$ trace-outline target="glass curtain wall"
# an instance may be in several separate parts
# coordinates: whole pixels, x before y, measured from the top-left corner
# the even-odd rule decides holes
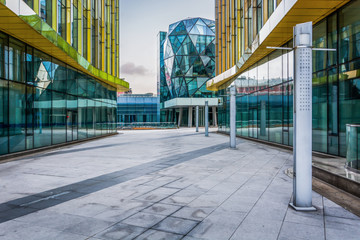
[[[100,82],[33,48],[5,34],[0,32],[0,155],[72,141],[116,132],[115,116],[116,106],[116,88]]]
[[[360,0],[355,0],[346,5],[314,26],[313,33],[313,46],[321,48],[337,48],[336,52],[315,51],[313,55],[313,150],[335,155],[346,156],[345,124],[360,124],[360,14]],[[235,82],[237,93],[237,119],[241,122],[238,126],[238,135],[255,138],[292,146],[293,137],[293,52],[277,50],[252,66],[249,70],[241,74]],[[224,97],[222,107],[219,107],[219,131],[228,131],[228,99]],[[225,95],[227,90],[220,90],[219,95]],[[284,46],[292,47],[292,41]]]

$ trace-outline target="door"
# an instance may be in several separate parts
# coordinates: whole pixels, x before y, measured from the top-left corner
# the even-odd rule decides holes
[[[67,113],[67,141],[74,141],[78,139],[77,130],[77,111],[68,110]]]

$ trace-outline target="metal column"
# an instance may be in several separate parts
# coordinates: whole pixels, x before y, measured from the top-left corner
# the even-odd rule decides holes
[[[192,122],[193,118],[193,108],[191,105],[188,109],[188,127],[191,128],[193,124]]]
[[[293,111],[294,127],[293,142],[294,148],[293,152],[294,162],[294,180],[293,201],[290,205],[297,210],[307,211],[316,210],[312,205],[312,22],[306,22],[308,23],[299,24],[294,27],[294,70],[295,74],[294,83],[294,106]]]
[[[236,148],[236,93],[235,86],[232,86],[230,89],[230,148]]]
[[[199,106],[196,106],[196,132],[199,132]]]
[[[179,110],[178,126],[179,128],[181,126],[181,122],[183,113],[183,109],[181,107]]]
[[[208,117],[209,113],[208,101],[205,101],[205,136],[208,137],[209,135],[208,129],[209,125]]]

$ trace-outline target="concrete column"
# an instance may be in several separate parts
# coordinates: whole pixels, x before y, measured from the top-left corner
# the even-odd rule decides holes
[[[199,132],[199,106],[196,106],[196,132]]]
[[[213,119],[213,126],[216,127],[217,125],[217,114],[216,110],[217,112],[217,107],[212,107],[213,117],[212,115]]]
[[[178,126],[179,128],[181,126],[181,122],[183,111],[183,110],[181,107],[179,110]]]
[[[188,109],[188,127],[192,127],[193,123],[192,125],[193,115],[193,108],[191,105]]]
[[[208,137],[209,135],[208,129],[209,125],[208,118],[210,117],[208,116],[209,114],[208,101],[205,101],[205,136]]]
[[[235,86],[232,86],[230,89],[230,148],[236,148],[236,93]]]

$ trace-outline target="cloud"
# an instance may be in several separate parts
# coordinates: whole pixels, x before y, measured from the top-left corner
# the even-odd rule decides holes
[[[133,63],[131,62],[129,62],[122,65],[121,66],[121,72],[122,74],[137,75],[141,75],[143,76],[148,74],[149,72],[149,70],[145,67],[143,65],[139,65],[137,66]]]

